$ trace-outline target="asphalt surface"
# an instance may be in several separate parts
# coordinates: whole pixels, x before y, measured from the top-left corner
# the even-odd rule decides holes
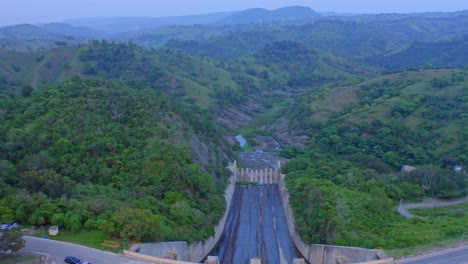
[[[425,254],[420,255],[398,260],[395,260],[397,264],[468,264],[468,245],[465,246],[458,248],[451,249],[439,252],[432,252]]]
[[[47,239],[32,237],[28,236],[24,236],[26,243],[25,247],[20,251],[40,253],[47,258],[46,264],[52,264],[65,263],[64,260],[66,256],[74,256],[78,258],[82,261],[88,261],[94,264],[105,264],[109,263],[116,264],[147,264],[148,262],[134,260],[121,255],[95,249],[79,245]]]
[[[294,244],[289,235],[286,218],[276,185],[249,185],[245,186],[236,186],[233,199],[233,204],[227,220],[226,225],[220,245],[215,254],[220,258],[220,262],[224,264],[235,264],[250,263],[250,259],[257,257],[261,259],[261,263],[277,264],[292,263],[293,258],[297,257],[295,250]]]
[[[404,203],[399,206],[398,210],[401,215],[407,218],[411,218],[415,216],[408,211],[410,209],[426,208],[443,207],[451,206],[461,204],[467,202],[468,202],[468,198],[464,198],[452,200],[448,201],[439,199],[426,198],[423,202],[419,203],[414,203],[404,204]]]

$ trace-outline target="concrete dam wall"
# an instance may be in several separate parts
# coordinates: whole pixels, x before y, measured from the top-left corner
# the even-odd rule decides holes
[[[257,257],[264,263],[276,264],[292,263],[298,252],[311,264],[361,263],[383,259],[378,263],[393,263],[393,259],[383,260],[387,257],[382,251],[378,250],[351,247],[311,244],[304,243],[295,230],[295,221],[289,201],[289,194],[284,181],[285,175],[280,173],[280,163],[277,168],[260,170],[238,169],[235,162],[228,167],[234,173],[225,192],[225,196],[227,204],[227,210],[215,230],[215,236],[204,242],[195,242],[191,244],[182,242],[145,243],[140,246],[140,253],[163,258],[168,251],[176,251],[178,255],[177,260],[200,263],[208,254],[217,255],[221,264],[232,264],[249,263],[250,259]],[[259,183],[261,185],[235,185],[239,181],[246,181]]]
[[[363,263],[378,260],[384,260],[378,263],[393,263],[393,259],[387,257],[383,251],[379,250],[354,247],[339,246],[316,244],[308,244],[302,241],[295,229],[295,221],[289,201],[289,194],[284,179],[286,175],[282,174],[278,186],[279,195],[280,195],[287,219],[288,229],[291,236],[297,249],[308,262],[312,264],[326,264],[349,263]]]
[[[230,209],[234,192],[236,185],[236,181],[234,177],[230,177],[230,183],[225,191],[225,198],[227,206],[224,214],[219,223],[215,228],[215,235],[204,242],[196,241],[190,244],[185,241],[164,242],[154,243],[142,243],[139,248],[139,253],[157,257],[164,257],[168,252],[173,251],[177,252],[178,258],[176,259],[184,261],[199,263],[211,252],[218,242],[223,233],[227,217],[231,209]]]

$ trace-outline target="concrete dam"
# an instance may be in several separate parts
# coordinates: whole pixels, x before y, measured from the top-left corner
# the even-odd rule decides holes
[[[206,241],[202,242],[194,242],[190,244],[184,241],[141,244],[136,252],[124,252],[128,254],[148,258],[154,263],[186,263],[233,264],[256,263],[283,264],[302,264],[307,262],[313,264],[329,264],[362,263],[369,261],[369,263],[393,263],[393,259],[388,259],[381,250],[326,245],[308,244],[301,240],[295,229],[294,217],[289,202],[289,195],[284,180],[285,175],[280,172],[281,165],[279,161],[265,169],[238,169],[235,161],[228,166],[232,173],[229,184],[225,192],[225,196],[228,209],[215,229],[215,235]],[[176,253],[177,261],[165,259],[169,252]],[[257,184],[246,184],[248,182]]]
[[[238,185],[235,190],[233,199],[233,203],[227,219],[225,229],[218,248],[212,255],[217,255],[221,263],[250,263],[250,260],[256,258],[260,259],[262,263],[278,264],[285,263],[292,263],[292,260],[297,257],[294,244],[288,232],[288,228],[283,208],[276,185]]]

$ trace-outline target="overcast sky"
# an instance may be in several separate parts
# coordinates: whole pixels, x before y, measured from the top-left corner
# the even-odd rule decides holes
[[[319,12],[360,13],[398,13],[440,11],[455,11],[468,9],[468,0],[0,0],[0,26],[24,23],[34,23],[57,22],[71,18],[114,16],[135,16],[158,17],[197,14],[204,14],[213,12],[241,10],[250,8],[259,7],[270,9],[294,5],[307,6]]]

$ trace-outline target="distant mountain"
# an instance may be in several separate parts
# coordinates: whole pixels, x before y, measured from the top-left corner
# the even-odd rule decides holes
[[[58,45],[76,45],[87,41],[87,39],[101,37],[104,35],[90,29],[74,27],[70,25],[58,23],[49,23],[51,24],[38,25],[22,24],[0,28],[0,47],[7,50],[24,51],[32,51],[43,50],[55,47]]]
[[[235,13],[216,22],[218,24],[245,24],[254,23],[269,22],[282,21],[299,20],[315,18],[321,16],[316,12],[308,7],[296,6],[292,6],[290,7],[281,8],[274,10],[269,10],[258,8],[249,9]]]
[[[216,13],[212,13],[203,15],[173,16],[175,17],[159,17],[161,18],[153,17],[106,17],[88,18],[64,20],[65,23],[78,27],[85,27],[99,31],[104,31],[111,34],[115,34],[134,31],[142,31],[156,28],[168,25],[185,25],[206,24],[210,24],[215,22],[234,13],[235,12],[220,12]]]
[[[44,24],[39,26],[39,28],[52,34],[61,35],[76,36],[90,38],[99,38],[105,35],[105,33],[104,32],[100,32],[89,28],[83,27],[76,27],[68,24],[62,23],[57,23],[53,22],[55,23],[50,23]]]
[[[170,17],[107,17],[103,17],[76,19],[64,20],[65,23],[78,27],[85,27],[99,31],[104,31],[111,34],[115,34],[127,32],[142,31],[148,30],[170,25],[183,25],[234,24],[241,24],[261,22],[285,21],[307,19],[319,17],[320,15],[308,7],[295,6],[291,6],[270,11],[265,9],[257,8],[234,12],[220,12],[201,15],[176,16]]]
[[[26,40],[35,39],[48,39],[52,38],[54,34],[52,34],[49,32],[45,31],[40,28],[39,27],[28,24],[19,24],[17,25],[0,28],[0,38],[14,38]]]
[[[206,56],[221,60],[228,60],[255,52],[267,44],[277,41],[291,40],[298,42],[307,47],[320,49],[348,59],[366,59],[377,58],[402,51],[416,42],[432,43],[456,39],[468,34],[468,17],[462,11],[457,17],[450,14],[440,14],[441,18],[433,17],[429,18],[430,14],[425,15],[421,14],[411,17],[403,15],[398,19],[399,15],[389,15],[389,21],[376,14],[374,17],[323,17],[315,19],[290,22],[268,23],[256,23],[205,28],[205,32],[216,30],[213,34],[205,35],[198,31],[197,36],[190,35],[192,28],[178,29],[182,34],[169,39],[166,43],[167,48],[180,49],[197,56]],[[166,39],[163,32],[145,38],[144,34],[135,39],[136,44],[143,40],[148,47],[153,43],[159,44]],[[203,27],[197,28],[200,32]]]

